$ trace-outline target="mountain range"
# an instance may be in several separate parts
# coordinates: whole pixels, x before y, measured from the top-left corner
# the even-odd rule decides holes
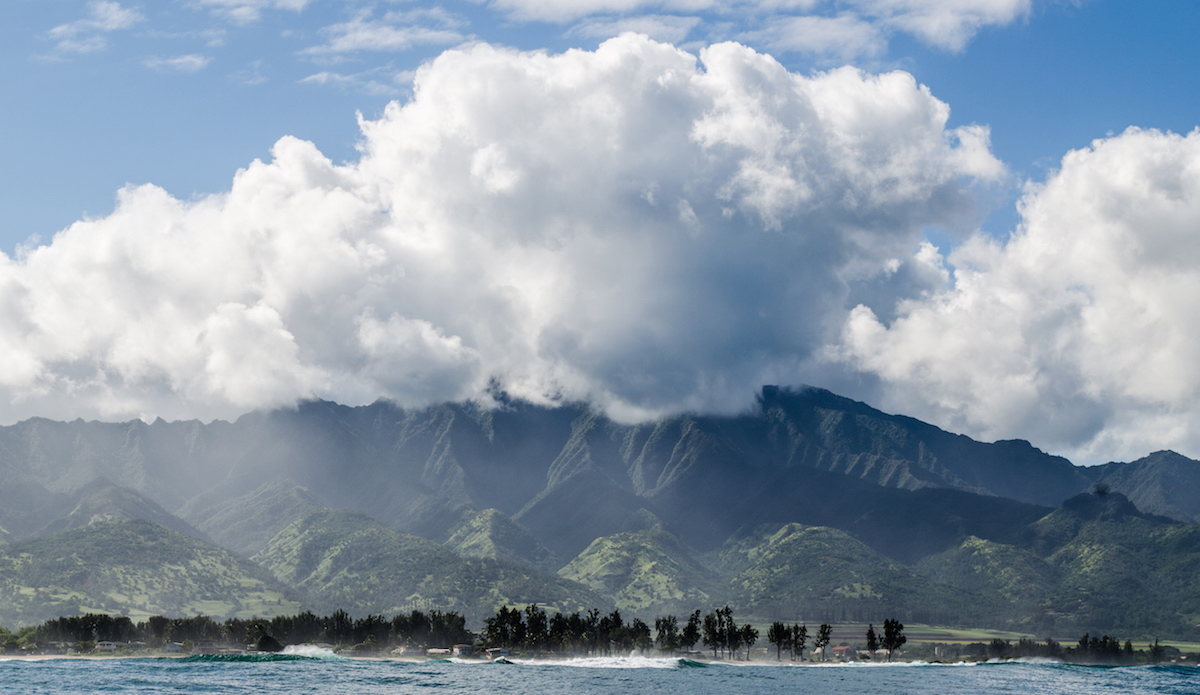
[[[983,443],[819,389],[767,387],[753,410],[737,416],[682,415],[639,424],[619,424],[585,403],[548,407],[502,398],[492,407],[457,402],[410,410],[385,402],[354,408],[321,401],[246,415],[233,422],[57,422],[36,418],[0,430],[0,622],[12,627],[78,611],[265,616],[307,610],[389,614],[414,608],[456,610],[477,623],[501,605],[537,602],[556,610],[617,609],[648,618],[729,604],[744,616],[786,621],[902,621],[1010,629],[1058,637],[1088,630],[1185,638],[1200,633],[1200,462],[1166,450],[1133,462],[1081,467],[1018,440]]]

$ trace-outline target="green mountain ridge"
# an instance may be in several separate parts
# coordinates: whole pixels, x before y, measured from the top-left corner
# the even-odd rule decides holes
[[[612,599],[617,608],[631,614],[671,613],[683,615],[698,607],[710,605],[716,593],[713,588],[720,582],[717,573],[705,566],[673,536],[659,527],[644,531],[620,533],[595,539],[587,548],[559,571],[560,576],[583,584]]]
[[[720,553],[722,564],[731,575],[731,593],[736,603],[770,619],[824,622],[852,620],[861,622],[880,621],[886,616],[903,614],[918,622],[933,623],[961,622],[967,624],[984,618],[973,610],[969,593],[946,585],[938,586],[898,563],[883,556],[844,532],[826,527],[815,527],[792,523],[779,528],[761,527],[742,537],[731,539]]]
[[[444,545],[465,558],[498,560],[539,570],[548,573],[554,573],[561,564],[556,555],[519,524],[498,510],[488,509],[475,513],[468,513],[459,525],[454,528]]]
[[[1158,452],[1133,463],[1080,468],[1019,441],[984,444],[817,389],[764,388],[757,410],[736,416],[682,415],[635,425],[617,424],[586,404],[543,407],[499,397],[498,408],[459,402],[407,410],[385,402],[353,408],[317,401],[224,422],[59,423],[35,419],[0,429],[0,545],[6,551],[40,534],[54,542],[116,519],[141,518],[215,542],[258,563],[250,567],[297,604],[323,611],[386,612],[412,608],[457,610],[478,619],[503,603],[539,602],[564,610],[613,606],[642,617],[728,603],[744,613],[787,620],[892,614],[908,621],[990,625],[1037,631],[1113,628],[1191,634],[1197,630],[1189,575],[1197,553],[1190,530],[1200,508],[1200,463],[1171,452]],[[37,605],[107,607],[114,599],[57,589]],[[29,599],[0,597],[0,615],[29,615]],[[70,575],[42,574],[48,586],[70,586]],[[195,581],[180,581],[194,593],[208,582],[198,564]],[[1153,607],[1146,596],[1168,596],[1171,608]],[[1108,494],[1081,494],[1102,481]],[[107,559],[90,555],[102,571]]]
[[[479,621],[506,603],[545,603],[567,610],[579,610],[592,605],[605,606],[609,603],[584,587],[548,574],[492,559],[466,559],[433,541],[397,531],[357,511],[327,509],[310,512],[279,533],[255,559],[281,582],[304,591],[313,610],[328,612],[341,608],[355,614],[392,614],[417,609],[455,611]]]
[[[88,612],[124,612],[135,618],[158,614],[176,615],[193,614],[246,617],[295,613],[300,605],[286,588],[273,582],[260,567],[228,551],[145,520],[106,520],[47,536],[24,540],[0,548],[0,625],[28,624],[59,616]]]
[[[165,511],[161,506],[130,489],[118,486],[103,478],[98,478],[78,490],[71,496],[74,504],[67,514],[56,519],[38,530],[34,535],[43,536],[83,527],[100,521],[115,520],[147,520],[182,534],[203,540],[210,540],[204,533]]]
[[[323,503],[308,490],[288,478],[268,482],[246,494],[231,498],[213,493],[196,497],[179,511],[181,516],[195,520],[200,529],[210,534],[214,541],[240,554],[249,557],[265,548],[272,538],[294,521],[311,511],[325,507]]]

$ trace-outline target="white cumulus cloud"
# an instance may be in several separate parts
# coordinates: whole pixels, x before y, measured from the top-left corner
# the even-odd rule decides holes
[[[1132,129],[1066,155],[1060,169],[1043,184],[1029,187],[1021,204],[1022,225],[1005,244],[978,237],[949,256],[956,269],[939,291],[901,302],[892,321],[881,320],[868,308],[859,306],[846,324],[840,355],[858,368],[878,375],[887,386],[889,406],[981,437],[1027,437],[1089,462],[1133,458],[1170,446],[1195,457],[1200,451],[1200,360],[1196,360],[1200,332],[1200,131],[1184,135]]]
[[[849,68],[810,75],[791,74],[773,59],[736,44],[716,44],[696,56],[638,35],[624,35],[589,51],[523,53],[480,44],[446,52],[417,71],[410,101],[391,104],[379,120],[363,121],[359,161],[335,165],[309,143],[285,136],[274,147],[272,161],[249,164],[223,193],[184,202],[149,184],[124,188],[111,215],[77,222],[45,245],[0,262],[0,420],[36,414],[54,417],[225,417],[314,395],[355,404],[386,396],[407,404],[485,396],[491,383],[534,400],[589,398],[619,418],[690,409],[731,411],[744,407],[760,383],[790,382],[841,334],[852,286],[870,268],[894,267],[917,246],[927,225],[962,226],[974,218],[972,185],[1004,176],[981,127],[947,129],[949,109],[903,71],[876,75]],[[912,272],[913,284],[937,282],[938,274]]]

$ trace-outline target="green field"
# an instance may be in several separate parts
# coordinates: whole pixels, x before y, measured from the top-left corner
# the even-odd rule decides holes
[[[1023,638],[1042,643],[1047,636],[1008,631],[979,628],[956,628],[919,624],[905,624],[904,632],[908,645],[924,643],[953,644],[989,643],[995,639],[1016,642]],[[868,623],[841,623],[833,625],[831,645],[846,643],[853,645],[865,644]],[[1191,642],[1171,640],[1160,640],[1161,645],[1174,647],[1186,652],[1200,652],[1200,642]],[[1073,646],[1082,635],[1051,635],[1052,639],[1064,646]],[[764,641],[769,624],[751,621],[760,632],[760,641]],[[1147,649],[1149,643],[1143,640],[1133,640],[1135,649]],[[882,633],[882,621],[874,626],[877,632]],[[816,625],[809,625],[810,635],[814,632]],[[1114,635],[1123,642],[1125,638],[1120,635]]]

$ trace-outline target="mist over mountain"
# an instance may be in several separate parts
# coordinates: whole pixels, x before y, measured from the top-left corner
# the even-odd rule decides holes
[[[354,408],[321,401],[243,416],[235,422],[64,423],[35,419],[0,429],[0,540],[15,550],[36,537],[50,539],[49,552],[75,553],[72,539],[98,525],[141,519],[175,539],[258,566],[265,590],[288,601],[228,600],[212,611],[232,615],[272,613],[299,605],[319,610],[392,612],[415,607],[457,610],[477,620],[499,604],[540,602],[562,610],[612,606],[645,616],[726,602],[763,619],[878,620],[887,612],[911,621],[997,626],[1034,631],[1117,628],[1191,634],[1200,616],[1183,569],[1200,566],[1199,462],[1163,451],[1132,463],[1083,468],[1019,441],[982,443],[818,389],[764,387],[755,409],[738,416],[683,415],[640,424],[618,424],[586,404],[547,407],[501,398],[494,409],[461,402],[410,410],[385,402]],[[0,610],[29,621],[66,608],[131,611],[135,613],[200,605],[189,599],[155,604],[112,586],[93,596],[71,588]],[[12,586],[37,592],[16,553],[1,556]],[[203,579],[191,591],[219,595],[222,586]],[[1147,607],[1146,596],[1170,595],[1172,604]],[[51,586],[70,586],[71,578],[39,574]]]

